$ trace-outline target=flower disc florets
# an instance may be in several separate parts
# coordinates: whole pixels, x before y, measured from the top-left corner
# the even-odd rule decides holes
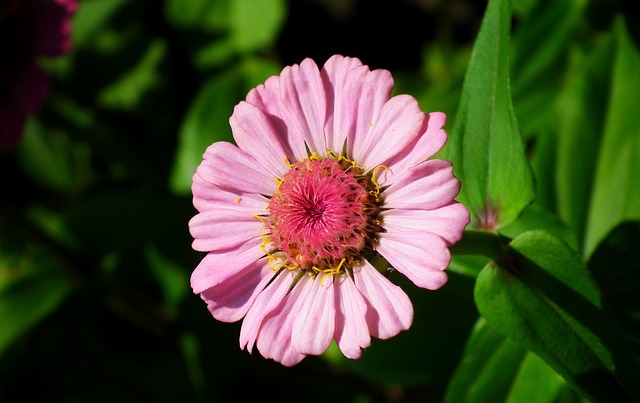
[[[372,177],[372,173],[365,174],[363,170],[352,161],[342,157],[338,158],[330,157],[321,159],[313,155],[311,157],[291,165],[291,169],[278,181],[278,190],[272,197],[268,206],[269,214],[265,224],[269,233],[264,242],[272,241],[275,251],[268,252],[274,270],[284,267],[309,271],[311,275],[318,272],[337,274],[359,262],[361,257],[373,254],[376,233],[381,230],[379,217],[379,189]],[[286,257],[279,256],[283,252]]]

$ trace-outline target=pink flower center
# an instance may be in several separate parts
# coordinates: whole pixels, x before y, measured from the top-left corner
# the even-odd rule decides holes
[[[369,175],[364,175],[362,169],[349,160],[327,158],[320,160],[312,157],[292,165],[291,170],[280,180],[278,190],[272,197],[268,207],[269,213],[266,226],[270,234],[269,238],[276,248],[285,253],[288,261],[283,265],[290,268],[298,268],[336,274],[343,267],[350,267],[359,260],[363,253],[372,252],[376,233],[381,230],[377,216],[379,211],[377,194],[379,190]]]

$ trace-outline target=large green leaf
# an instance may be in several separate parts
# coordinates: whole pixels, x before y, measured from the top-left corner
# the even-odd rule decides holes
[[[509,87],[509,42],[511,11],[511,2],[506,0],[490,0],[478,36],[475,42],[463,87],[460,104],[449,146],[449,159],[454,163],[454,171],[461,181],[460,200],[469,208],[472,215],[472,227],[482,229],[494,229],[512,222],[534,198],[533,175],[525,153],[524,146],[512,105]]]
[[[616,27],[617,41],[617,52],[614,63],[611,96],[597,165],[584,246],[585,256],[589,256],[604,237],[618,224],[626,220],[640,219],[640,120],[638,114],[640,107],[640,53],[631,40],[621,19]]]
[[[495,327],[514,341],[538,355],[585,397],[600,402],[625,402],[640,398],[640,370],[632,355],[628,345],[603,296],[587,268],[576,253],[564,242],[544,231],[529,231],[511,241],[505,255],[483,269],[476,280],[475,299],[480,313]]]

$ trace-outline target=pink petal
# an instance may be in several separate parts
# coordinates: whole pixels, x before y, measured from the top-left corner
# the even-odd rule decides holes
[[[414,231],[403,231],[401,232],[388,232],[381,234],[376,250],[397,270],[418,286],[424,288],[432,290],[440,288],[447,280],[447,275],[443,272],[448,266],[451,259],[449,250],[443,239],[436,235],[428,232]]]
[[[362,144],[368,141],[367,138],[370,134],[372,123],[377,121],[383,106],[390,99],[394,84],[390,71],[380,69],[371,71],[368,66],[363,65],[350,70],[347,74],[343,91],[343,97],[347,100],[344,104],[346,109],[344,113],[343,122],[338,122],[334,124],[338,129],[347,133],[347,155],[354,158],[358,162],[366,156],[365,149]]]
[[[248,242],[240,247],[216,252],[209,252],[201,261],[192,273],[191,278],[191,286],[195,294],[198,294],[221,283],[238,272],[242,271],[251,266],[261,258],[264,254],[260,247],[261,239],[257,238]]]
[[[364,261],[362,266],[354,268],[354,274],[355,284],[367,303],[366,321],[371,335],[381,339],[388,339],[409,328],[413,320],[413,307],[408,297],[401,288],[392,283],[375,269],[369,262]]]
[[[397,155],[384,164],[389,168],[383,171],[379,171],[378,183],[383,184],[391,183],[406,170],[415,166],[431,157],[443,147],[447,140],[447,135],[443,127],[446,121],[446,114],[439,112],[435,112],[427,114],[423,126],[427,126],[423,129],[423,134],[419,136],[415,142],[409,145]]]
[[[402,152],[408,145],[415,141],[422,130],[426,115],[421,110],[416,100],[408,95],[399,95],[390,99],[383,107],[377,119],[373,120],[369,133],[354,145],[353,154],[354,159],[368,171],[381,164],[385,164],[391,158]]]
[[[298,314],[302,308],[305,300],[300,297],[303,287],[299,287],[298,283],[284,298],[278,306],[269,313],[262,323],[257,341],[257,346],[261,354],[266,358],[272,359],[286,366],[291,366],[300,362],[306,355],[298,351],[293,347],[292,340],[293,326]],[[301,281],[313,281],[306,275],[307,279],[301,278]]]
[[[291,162],[298,161],[308,156],[303,137],[291,131],[290,117],[289,112],[285,109],[281,99],[280,84],[280,76],[272,76],[263,84],[251,90],[246,97],[246,101],[254,105],[263,111],[268,118],[275,129],[284,148]]]
[[[194,216],[189,222],[190,233],[194,239],[192,246],[194,250],[206,252],[236,247],[246,242],[260,237],[261,229],[264,225],[260,220],[244,211],[233,210],[231,209],[225,210],[221,209],[202,212]]]
[[[451,162],[437,159],[424,162],[406,171],[384,191],[384,208],[411,209],[433,209],[450,204],[458,194],[460,187],[460,181],[453,175]]]
[[[218,209],[232,209],[242,211],[250,215],[260,215],[265,213],[268,203],[268,199],[261,195],[236,191],[230,191],[223,189],[204,180],[198,174],[194,174],[192,183],[193,203],[194,207],[200,212]]]
[[[347,73],[354,68],[362,65],[361,61],[357,58],[345,57],[338,55],[333,55],[324,65],[321,73],[325,86],[325,91],[327,95],[327,106],[328,110],[333,110],[333,114],[328,114],[325,130],[327,148],[339,153],[343,148],[349,128],[346,115],[349,107],[347,100],[345,89]]]
[[[276,275],[271,283],[269,283],[259,295],[249,309],[242,323],[239,340],[241,349],[247,347],[247,351],[251,352],[258,336],[264,318],[273,311],[281,306],[285,297],[290,289],[296,275],[296,271],[282,270]],[[266,340],[269,342],[281,342],[281,340]]]
[[[335,324],[335,302],[333,282],[333,276],[325,276],[319,273],[314,280],[305,275],[296,286],[302,288],[300,297],[304,302],[303,306],[297,313],[297,317],[293,325],[292,342],[293,347],[302,354],[319,355],[325,352],[333,339]]]
[[[242,150],[250,155],[255,159],[256,163],[261,165],[263,171],[281,178],[289,169],[286,163],[287,154],[278,134],[265,113],[253,105],[243,101],[236,106],[230,119],[230,123],[235,141]]]
[[[273,172],[266,170],[250,156],[231,143],[225,142],[216,142],[207,148],[204,154],[203,160],[197,169],[198,175],[207,182],[214,184],[221,188],[242,193],[250,193],[270,195],[276,190],[276,183],[273,177]]]
[[[347,274],[334,279],[336,302],[336,321],[334,338],[343,354],[348,358],[353,359],[357,359],[361,356],[363,348],[369,347],[371,343],[371,339],[366,319],[367,303],[357,289],[352,279]]]
[[[298,65],[286,66],[280,76],[280,86],[282,103],[289,113],[291,127],[303,138],[311,151],[314,151],[323,156],[327,147],[324,132],[324,128],[327,112],[326,97],[323,84],[318,67],[312,59],[308,58]]]
[[[215,319],[225,322],[234,322],[239,320],[246,315],[249,308],[275,274],[266,264],[264,260],[259,261],[257,260],[242,270],[238,270],[234,275],[225,279],[217,285],[200,293],[201,297],[207,304],[209,310]]]
[[[412,231],[414,230],[431,232],[441,237],[450,245],[458,241],[462,236],[463,230],[469,222],[470,218],[469,212],[463,204],[457,202],[453,202],[449,204],[433,210],[415,210],[393,209],[383,211],[380,215],[384,228],[391,232]]]

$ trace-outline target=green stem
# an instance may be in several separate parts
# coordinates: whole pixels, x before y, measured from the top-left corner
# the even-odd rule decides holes
[[[452,254],[459,255],[477,255],[489,257],[494,260],[503,254],[511,239],[500,234],[491,232],[474,230],[466,230],[463,234],[462,239],[452,246],[450,248]]]

